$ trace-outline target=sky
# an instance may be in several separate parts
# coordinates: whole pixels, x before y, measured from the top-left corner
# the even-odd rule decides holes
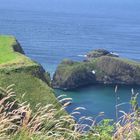
[[[140,10],[140,0],[0,0],[0,9],[16,9],[25,10],[44,11],[58,12],[75,13],[88,13],[104,11],[105,12],[111,10],[109,11],[113,11],[117,12],[121,10],[126,11],[124,10],[130,11],[128,10],[138,12],[136,11]]]

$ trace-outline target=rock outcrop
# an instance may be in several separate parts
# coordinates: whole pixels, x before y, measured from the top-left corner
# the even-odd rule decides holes
[[[58,67],[54,75],[52,83],[53,87],[65,90],[77,88],[82,86],[98,84],[116,84],[135,85],[140,85],[140,63],[138,62],[122,58],[112,56],[108,51],[102,51],[98,57],[97,56],[97,55],[91,58],[86,61],[82,62],[76,62],[69,60],[64,60]]]
[[[108,56],[115,57],[119,57],[118,54],[111,52],[108,51],[103,49],[98,49],[90,52],[86,55],[87,57],[87,59],[97,58],[103,56]]]

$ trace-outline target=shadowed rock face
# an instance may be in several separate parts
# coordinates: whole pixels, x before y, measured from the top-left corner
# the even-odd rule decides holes
[[[89,85],[95,83],[96,80],[95,75],[92,74],[91,69],[89,69],[84,66],[78,64],[74,63],[74,61],[72,65],[68,63],[67,65],[65,62],[62,62],[59,66],[57,70],[54,75],[52,84],[54,88],[58,88],[66,90],[71,89],[77,88],[82,86]]]
[[[101,59],[97,62],[96,67],[102,74],[98,75],[96,78],[96,79],[99,83],[116,84],[136,84],[140,85],[140,62],[139,64],[136,62],[130,61],[130,62],[127,60],[111,58],[112,57],[105,57],[107,56],[100,58]]]
[[[69,60],[65,61],[65,60],[59,65],[54,75],[53,79],[52,84],[54,88],[64,89],[64,90],[77,88],[82,86],[98,84],[122,84],[131,85],[129,84],[136,85],[140,85],[140,63],[134,61],[106,55],[102,55],[102,56],[95,58],[85,62],[76,62]]]
[[[13,46],[14,51],[18,52],[22,54],[25,54],[19,42],[16,40],[16,42]]]

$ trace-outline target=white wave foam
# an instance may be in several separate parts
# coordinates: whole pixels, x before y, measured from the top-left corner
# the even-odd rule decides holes
[[[87,57],[87,55],[78,55],[78,57]]]

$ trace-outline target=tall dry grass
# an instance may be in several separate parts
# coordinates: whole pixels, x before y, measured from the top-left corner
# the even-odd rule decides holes
[[[138,97],[139,94],[137,92],[135,95],[133,88],[132,91],[132,96],[130,102],[131,107],[129,112],[119,111],[119,112],[123,114],[121,116],[115,124],[115,132],[113,138],[113,139],[118,140],[139,140],[140,138],[140,109],[137,101]]]
[[[63,95],[58,97],[59,102],[63,104],[61,108],[56,109],[56,105],[50,104],[43,106],[40,104],[36,105],[35,108],[36,112],[31,111],[30,104],[25,102],[20,104],[20,101],[16,100],[15,93],[13,90],[13,85],[10,85],[6,89],[0,88],[0,140],[6,140],[10,139],[15,140],[112,140],[110,139],[119,140],[131,140],[140,138],[139,134],[140,130],[140,116],[138,104],[136,100],[138,95],[132,97],[131,102],[132,106],[129,113],[126,113],[123,111],[120,112],[124,115],[117,119],[119,120],[111,125],[110,120],[103,120],[97,123],[97,118],[103,115],[103,112],[99,113],[95,118],[83,116],[76,122],[74,116],[80,114],[80,110],[86,110],[82,107],[75,108],[72,113],[68,114],[63,112],[66,108],[71,102],[72,98],[67,98]],[[89,125],[82,123],[86,120],[90,121],[92,125]]]

